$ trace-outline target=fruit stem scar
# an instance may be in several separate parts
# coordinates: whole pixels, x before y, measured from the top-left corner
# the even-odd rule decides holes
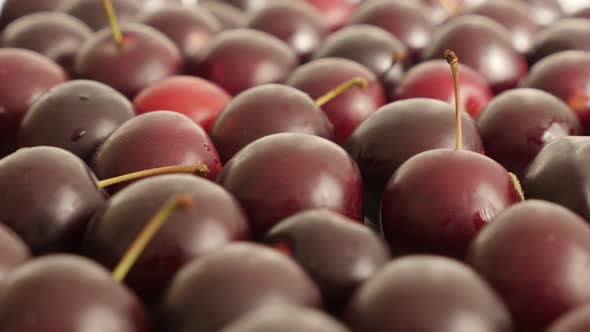
[[[147,246],[151,240],[161,228],[174,212],[176,212],[178,209],[187,210],[194,207],[195,205],[193,198],[187,194],[180,194],[169,199],[156,213],[149,221],[138,236],[133,242],[115,268],[112,273],[112,277],[118,282],[122,282],[125,278],[135,263]]]
[[[460,99],[459,82],[458,59],[457,55],[453,51],[445,50],[444,55],[451,68],[451,72],[453,81],[455,99],[455,103],[456,131],[456,150],[462,150],[462,126],[461,122]]]
[[[186,173],[195,174],[199,176],[207,176],[210,171],[207,165],[203,164],[197,164],[195,165],[183,165],[169,166],[145,170],[127,174],[103,180],[97,181],[96,183],[97,187],[101,188],[105,188],[120,183],[134,180],[155,175],[167,174],[172,173]]]
[[[122,47],[123,43],[123,38],[114,7],[111,0],[103,0],[104,7],[106,12],[109,23],[113,36],[115,42],[118,48]]]
[[[358,87],[362,90],[366,90],[368,86],[368,82],[363,78],[359,77],[355,77],[341,84],[315,100],[315,104],[319,107],[323,106],[333,99],[337,97],[348,90],[353,87]]]

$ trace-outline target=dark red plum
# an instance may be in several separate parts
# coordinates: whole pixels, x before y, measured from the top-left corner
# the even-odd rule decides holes
[[[104,204],[105,196],[95,183],[96,179],[90,170],[81,159],[67,151],[52,147],[34,147],[20,150],[0,160],[0,221],[15,231],[27,244],[35,254],[78,249],[85,226],[96,210]]]
[[[300,58],[304,60],[319,47],[328,32],[319,13],[307,3],[302,1],[279,2],[252,13],[248,19],[246,27],[266,32],[280,39],[292,47]]]
[[[319,311],[307,309],[302,307],[288,306],[269,306],[245,315],[225,327],[221,332],[275,332],[279,331],[284,332],[348,332],[348,330],[343,324],[323,313]]]
[[[2,35],[2,47],[8,47],[28,49],[41,54],[58,63],[66,70],[70,73],[73,73],[73,68],[74,60],[78,51],[81,46],[93,33],[88,26],[79,20],[63,13],[51,12],[41,12],[43,13],[32,14],[22,17],[14,21],[5,28]]]
[[[143,299],[153,300],[159,295],[179,269],[191,261],[217,250],[232,241],[245,240],[249,238],[248,222],[236,200],[221,187],[211,181],[185,174],[158,176],[134,183],[112,197],[103,208],[97,212],[88,227],[84,239],[84,253],[111,269],[115,267],[130,245],[161,206],[173,196],[183,194],[193,198],[196,207],[174,213],[151,241],[134,265],[126,279],[126,283]]]
[[[0,27],[3,28],[11,22],[21,17],[32,13],[55,10],[64,0],[5,0],[1,6],[0,17]]]
[[[430,60],[414,66],[408,70],[392,91],[390,91],[391,99],[396,100],[400,100],[414,98],[429,98],[441,100],[453,105],[455,101],[453,79],[449,72],[449,66],[447,62],[443,60]],[[459,63],[459,69],[460,109],[475,118],[481,110],[493,97],[493,93],[485,78],[469,67]]]
[[[202,7],[188,8],[180,4],[168,4],[145,12],[138,17],[137,21],[154,28],[161,32],[173,41],[186,59],[198,56],[210,41],[221,29],[221,25],[215,16],[206,9]]]
[[[464,255],[469,245],[481,229],[493,221],[494,217],[509,206],[519,202],[521,198],[510,174],[500,164],[481,154],[465,150],[435,149],[418,154],[403,163],[392,176],[385,189],[381,204],[381,228],[386,239],[396,254],[419,253],[446,255],[461,259]]]
[[[520,178],[524,176],[526,168],[544,145],[557,138],[570,135],[578,135],[582,133],[582,127],[575,113],[564,103],[559,99],[548,93],[541,90],[523,88],[504,92],[490,102],[477,119],[477,123],[484,145],[486,155],[498,162],[508,170],[514,173]]]
[[[249,29],[237,29],[225,31],[217,35],[209,44],[199,59],[193,59],[197,64],[193,73],[215,83],[234,96],[247,89],[258,85],[270,83],[283,83],[298,64],[297,55],[289,46],[274,36],[260,31]]]
[[[547,330],[547,332],[584,332],[590,329],[590,305],[583,305],[563,315],[550,326]]]
[[[376,274],[390,259],[389,250],[382,239],[369,228],[337,213],[322,209],[316,209],[298,213],[282,221],[271,229],[264,238],[263,242],[295,259],[306,271],[316,283],[322,293],[326,308],[338,314],[342,311],[357,288]]]
[[[313,99],[317,99],[337,86],[356,77],[364,78],[368,83],[366,89],[350,89],[321,107],[334,127],[334,141],[339,144],[344,143],[359,124],[386,102],[383,88],[378,79],[372,72],[365,67],[351,60],[339,58],[327,58],[312,61],[297,68],[288,79],[287,84],[306,93]]]
[[[436,256],[408,256],[391,261],[373,278],[363,285],[355,295],[350,305],[346,319],[353,332],[388,332],[393,331],[418,332],[512,332],[511,319],[503,303],[488,285],[471,269],[458,261]]]
[[[51,255],[33,260],[15,270],[7,276],[0,299],[0,325],[3,331],[31,332],[35,331],[58,332],[74,332],[95,329],[116,332],[149,332],[151,324],[147,312],[132,292],[114,281],[106,270],[88,259],[71,255]]]
[[[211,131],[213,141],[220,154],[222,161],[226,162],[245,146],[262,137],[278,133],[298,133],[315,135],[329,139],[333,138],[333,128],[327,117],[308,95],[294,88],[285,85],[271,84],[266,84],[251,88],[239,94],[226,106],[217,119]]]
[[[435,29],[435,24],[428,13],[428,9],[416,2],[408,1],[372,0],[360,5],[351,18],[350,24],[368,24],[377,26],[387,31],[404,43],[410,54],[411,62],[416,64],[420,59],[420,51],[430,43]]]
[[[355,220],[360,220],[363,199],[361,177],[355,163],[344,150],[334,143],[318,136],[296,133],[283,133],[263,137],[246,146],[231,159],[224,167],[217,181],[237,198],[249,217],[255,237],[260,237],[281,220],[300,211],[316,208],[326,208],[342,214]]]
[[[480,15],[488,17],[503,25],[510,33],[514,48],[522,53],[526,53],[532,47],[534,39],[540,27],[539,25],[530,14],[530,6],[519,1],[507,0],[487,0],[482,3],[468,10],[468,14]]]
[[[0,286],[5,278],[9,275],[12,270],[25,263],[31,258],[31,253],[28,247],[20,237],[4,224],[0,224]]]
[[[528,197],[550,201],[568,208],[590,221],[590,200],[586,189],[590,180],[590,174],[586,166],[590,159],[590,139],[582,136],[571,136],[556,139],[546,145],[540,151],[527,169],[523,182],[523,186]]]
[[[321,307],[320,293],[317,288],[301,268],[289,258],[271,249],[253,244],[229,244],[220,250],[190,263],[181,270],[171,282],[162,302],[161,317],[161,326],[170,332],[198,331],[203,332],[216,332],[229,323],[250,312],[266,306],[293,305],[311,307]]]
[[[419,98],[400,101],[383,106],[361,123],[346,142],[345,147],[358,165],[362,174],[365,187],[365,215],[374,222],[378,222],[381,196],[389,179],[399,166],[414,155],[424,151],[439,148],[454,148],[456,137],[456,127],[453,108],[447,103],[432,99]],[[483,152],[483,146],[475,122],[467,113],[462,113],[463,144],[465,149],[477,152]]]
[[[395,63],[395,54],[406,54],[406,49],[403,43],[386,31],[376,26],[363,24],[364,25],[354,25],[346,27],[328,36],[317,50],[313,53],[312,59],[328,58],[332,57],[349,59],[364,65],[379,77],[385,77],[387,73]]]
[[[68,0],[66,1],[62,1],[58,9],[59,10],[77,18],[84,22],[92,29],[96,31],[105,28],[109,26],[108,18],[105,12],[103,1],[91,0]],[[119,22],[124,23],[132,22],[136,20],[136,17],[142,7],[142,0],[111,0]]]
[[[2,48],[0,52],[0,77],[2,84],[0,91],[0,158],[15,151],[17,132],[22,118],[27,110],[36,99],[50,88],[66,81],[68,76],[59,65],[47,58],[32,51],[12,48]]]
[[[49,90],[35,101],[23,118],[18,135],[18,143],[19,147],[44,146],[54,146],[70,151],[88,163],[100,145],[122,124],[135,116],[133,106],[125,97],[115,90],[101,83],[85,80],[75,80],[58,85]]]
[[[167,77],[181,73],[183,62],[180,52],[173,42],[160,32],[148,26],[137,24],[128,24],[121,27],[123,38],[121,47],[115,42],[110,28],[105,28],[97,33],[83,45],[77,56],[75,64],[75,70],[78,76],[104,83],[114,88],[131,99],[142,89]]]
[[[521,83],[519,87],[540,89],[552,94],[559,98],[569,105],[577,114],[584,129],[585,133],[590,133],[590,100],[588,87],[590,83],[590,53],[582,51],[571,50],[557,53],[549,56],[543,59],[534,65],[529,73]]]
[[[98,149],[91,163],[93,169],[99,179],[109,178],[143,170],[166,166],[205,164],[209,170],[207,178],[214,180],[217,176],[221,168],[218,154],[206,132],[189,118],[181,114],[168,111],[157,111],[140,115],[126,122],[115,131]],[[111,189],[116,192],[122,186],[117,186]]]
[[[307,0],[311,5],[315,7],[322,17],[325,25],[330,31],[335,31],[346,25],[355,9],[355,6],[352,1],[344,0]]]
[[[221,25],[222,30],[226,30],[239,28],[243,26],[246,19],[246,14],[240,10],[228,4],[222,2],[210,0],[212,1],[205,0],[198,3],[211,12],[217,19]]]
[[[565,208],[558,205],[542,201],[529,200],[506,210],[479,234],[471,246],[467,260],[472,267],[490,284],[503,299],[510,311],[514,320],[516,330],[534,332],[546,331],[547,326],[566,312],[588,301],[590,292],[586,286],[587,276],[590,268],[586,262],[590,259],[590,229],[583,219]]]
[[[155,111],[165,110],[177,112],[186,115],[209,133],[216,119],[232,98],[230,95],[221,88],[213,83],[197,77],[185,76],[174,76],[162,80],[143,89],[136,97],[133,101],[136,112],[139,114]]]
[[[423,51],[423,60],[440,58],[446,49],[453,50],[459,57],[462,63],[472,68],[483,76],[496,94],[505,90],[516,87],[518,83],[527,72],[527,63],[525,58],[513,47],[510,32],[496,21],[480,15],[464,15],[451,20],[440,27],[431,44]]]
[[[530,63],[535,63],[552,54],[570,50],[590,51],[590,47],[587,42],[590,38],[590,21],[583,19],[564,19],[541,31],[535,40],[533,46],[528,55]]]

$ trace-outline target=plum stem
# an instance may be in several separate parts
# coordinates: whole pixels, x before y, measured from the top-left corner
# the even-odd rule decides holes
[[[359,77],[355,77],[341,84],[315,100],[315,104],[319,107],[321,107],[348,90],[353,87],[358,87],[364,90],[368,87],[368,82],[363,78]]]
[[[521,202],[525,201],[525,196],[522,187],[518,178],[514,173],[510,172],[509,171],[510,178],[516,192],[517,192],[518,198],[519,198]]]
[[[114,7],[111,0],[103,0],[104,7],[106,12],[109,23],[113,36],[115,42],[118,48],[122,47],[123,42],[123,38]]]
[[[99,188],[105,188],[117,184],[138,179],[155,175],[167,174],[172,173],[187,173],[196,174],[200,176],[207,176],[210,171],[207,165],[203,164],[197,164],[195,165],[183,165],[169,166],[145,170],[140,171],[127,174],[103,180],[97,181],[96,184]]]
[[[192,197],[186,194],[181,194],[171,198],[165,203],[162,206],[149,221],[147,225],[143,228],[141,232],[128,249],[113,271],[111,276],[118,282],[122,282],[128,274],[131,269],[151,240],[175,211],[179,209],[186,210],[195,206],[195,204]]]
[[[449,50],[445,50],[444,55],[451,68],[451,70],[454,88],[455,101],[454,105],[455,109],[456,131],[456,150],[462,150],[462,126],[461,119],[460,102],[459,79],[458,63],[458,59],[457,55],[453,52]]]
[[[459,15],[461,11],[461,7],[457,1],[458,0],[439,0],[439,1],[441,5],[445,10],[449,16],[453,17]]]

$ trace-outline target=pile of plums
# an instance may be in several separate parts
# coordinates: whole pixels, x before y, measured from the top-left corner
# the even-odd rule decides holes
[[[0,5],[0,332],[279,332],[590,332],[590,138],[590,80],[590,0],[4,0]]]

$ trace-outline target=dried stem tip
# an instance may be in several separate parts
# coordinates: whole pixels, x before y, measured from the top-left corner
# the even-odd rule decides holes
[[[446,60],[450,65],[454,65],[458,63],[458,58],[456,54],[453,51],[449,50],[445,50],[444,53]]]

